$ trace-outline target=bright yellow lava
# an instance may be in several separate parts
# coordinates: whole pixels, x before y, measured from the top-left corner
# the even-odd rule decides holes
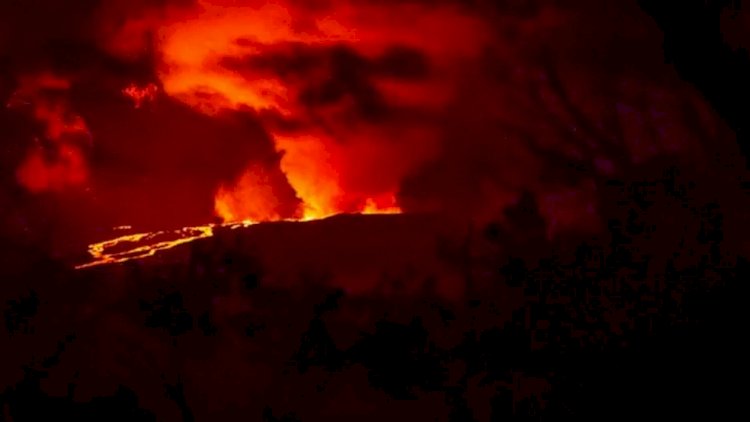
[[[88,251],[92,258],[91,262],[75,266],[77,270],[101,265],[118,263],[153,256],[159,251],[170,249],[182,244],[188,243],[195,240],[213,236],[215,227],[227,227],[233,229],[241,227],[247,227],[257,223],[249,221],[245,221],[237,223],[227,223],[219,225],[208,225],[185,227],[178,229],[125,235],[120,237],[89,245]],[[160,238],[170,238],[167,240],[157,240]]]
[[[247,220],[239,222],[194,226],[190,226],[177,229],[133,234],[126,235],[89,245],[88,251],[92,258],[91,262],[75,266],[74,269],[83,269],[101,265],[119,263],[154,256],[157,252],[165,250],[200,239],[214,236],[216,227],[235,229],[258,224],[258,222]],[[384,209],[377,211],[367,209],[360,214],[375,215],[399,214],[401,209],[395,208],[389,209]],[[307,216],[296,219],[285,219],[280,221],[304,222],[323,219],[334,215],[325,215],[327,216],[313,217]],[[129,228],[131,226],[123,226],[115,228],[119,230]]]

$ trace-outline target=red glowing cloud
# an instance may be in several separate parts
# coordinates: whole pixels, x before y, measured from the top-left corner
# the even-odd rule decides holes
[[[29,113],[42,129],[40,136],[29,149],[25,159],[19,166],[16,173],[19,183],[31,192],[58,191],[83,185],[87,180],[89,171],[83,149],[90,145],[91,138],[85,121],[71,110],[66,97],[71,84],[67,79],[53,74],[44,73],[20,77],[19,87],[8,102],[8,107],[20,109],[24,112]]]
[[[698,97],[663,63],[657,32],[636,8],[529,3],[436,1],[333,1],[173,0],[161,2],[116,0],[98,4],[78,18],[80,28],[61,24],[60,35],[80,42],[54,47],[66,52],[73,48],[84,59],[71,66],[67,53],[58,59],[27,64],[30,69],[61,68],[77,77],[70,88],[58,88],[49,112],[37,112],[36,120],[46,134],[19,167],[18,179],[32,191],[57,190],[89,182],[100,207],[128,198],[114,213],[120,224],[204,225],[214,213],[227,222],[319,218],[338,213],[438,211],[485,222],[502,218],[502,211],[527,191],[535,197],[552,232],[585,226],[596,217],[597,180],[628,173],[633,168],[663,155],[700,155],[699,138],[711,138],[715,120]],[[97,141],[88,164],[85,155],[89,131]],[[28,44],[43,54],[45,43]]]
[[[248,109],[269,117],[261,118],[282,157],[280,167],[302,203],[294,216],[305,219],[318,218],[342,212],[364,212],[397,210],[395,201],[403,177],[439,154],[439,133],[417,118],[440,113],[458,89],[461,64],[476,60],[488,39],[488,29],[482,20],[448,4],[437,7],[412,4],[398,4],[387,7],[365,2],[324,2],[314,5],[296,1],[276,2],[202,0],[190,7],[169,9],[156,21],[149,12],[138,17],[111,41],[112,52],[130,51],[141,37],[134,35],[150,20],[159,64],[157,73],[165,93],[210,116],[228,109]],[[252,166],[231,186],[223,185],[217,194],[216,211],[226,220],[288,218],[266,210],[275,208],[254,204],[261,200],[274,204],[272,187],[255,185],[265,180]]]

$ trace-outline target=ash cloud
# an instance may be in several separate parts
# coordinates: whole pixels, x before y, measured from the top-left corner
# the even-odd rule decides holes
[[[94,144],[86,154],[89,176],[78,192],[55,193],[75,211],[75,217],[56,215],[60,222],[73,218],[80,227],[128,224],[144,227],[203,223],[217,212],[217,191],[227,195],[228,214],[267,219],[295,216],[304,208],[320,212],[361,210],[366,202],[396,200],[403,211],[435,211],[488,221],[502,218],[502,211],[529,191],[535,196],[550,227],[586,229],[594,219],[598,180],[617,175],[661,155],[682,156],[696,162],[706,141],[720,136],[722,129],[710,109],[662,61],[659,32],[633,4],[603,5],[593,1],[562,5],[538,2],[428,1],[373,2],[282,1],[264,5],[255,1],[95,1],[71,2],[34,0],[1,5],[0,62],[4,100],[16,92],[21,76],[46,70],[71,79],[69,102],[89,127]],[[22,124],[8,109],[0,111],[0,124],[15,128],[0,140],[12,152],[3,159],[3,199],[18,210],[43,201],[20,188],[14,175],[34,134],[33,124]],[[121,90],[131,84],[158,86],[154,100],[135,108]],[[243,197],[267,198],[268,208],[248,204]],[[258,179],[271,187],[257,190]]]

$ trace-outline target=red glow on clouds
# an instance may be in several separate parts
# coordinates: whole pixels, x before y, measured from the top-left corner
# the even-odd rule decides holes
[[[87,180],[89,174],[84,152],[84,148],[90,143],[91,139],[85,120],[71,110],[66,98],[70,85],[70,80],[53,74],[44,73],[21,77],[19,81],[19,87],[13,95],[8,104],[8,108],[18,108],[30,114],[43,129],[41,136],[29,149],[26,156],[17,169],[16,175],[20,184],[31,192],[58,191],[83,185]]]
[[[168,9],[158,20],[147,12],[136,18],[112,39],[111,52],[127,52],[139,49],[137,30],[151,20],[159,60],[158,74],[165,93],[205,114],[214,115],[224,110],[247,109],[276,116],[266,121],[265,126],[282,157],[280,167],[301,202],[295,218],[307,219],[320,218],[342,212],[394,212],[400,208],[394,203],[402,179],[419,165],[437,155],[438,133],[409,122],[389,127],[371,123],[357,114],[357,99],[345,94],[334,99],[305,100],[305,96],[326,84],[343,84],[339,60],[352,60],[350,72],[359,72],[358,63],[365,67],[362,77],[377,90],[375,94],[388,106],[437,110],[445,106],[458,86],[456,72],[462,62],[478,56],[486,39],[487,28],[481,20],[450,6],[429,7],[411,4],[396,4],[385,7],[372,3],[348,2],[324,2],[315,6],[293,1],[275,2],[202,0],[192,7]],[[216,195],[216,211],[224,220],[271,220],[285,217],[276,212],[274,185],[259,186],[267,181],[259,167],[251,165],[233,184],[222,184]],[[387,60],[394,47],[413,50],[424,56],[431,71],[414,79],[375,71],[375,63]],[[303,74],[294,70],[284,73],[260,63],[270,57],[281,61],[299,52],[311,55],[311,63]],[[133,88],[126,93],[141,104],[143,92]],[[336,55],[336,49],[343,51],[343,58]],[[285,129],[291,123],[295,130]]]
[[[687,108],[699,108],[695,97],[662,68],[649,28],[633,29],[638,16],[623,12],[624,23],[601,28],[601,14],[613,11],[542,3],[528,8],[489,2],[344,0],[340,1],[172,0],[155,4],[148,0],[113,0],[98,5],[83,38],[96,33],[95,47],[60,76],[41,76],[30,69],[10,102],[36,120],[41,133],[17,171],[19,182],[31,191],[57,191],[91,182],[91,200],[103,209],[125,197],[133,200],[109,214],[120,224],[146,225],[155,230],[166,224],[205,224],[212,212],[228,223],[321,218],[340,213],[438,212],[487,222],[502,219],[503,210],[529,191],[541,208],[551,233],[584,226],[596,216],[596,193],[588,189],[601,177],[615,177],[658,156],[683,154],[697,144],[696,138],[714,123],[708,118],[700,131],[686,123]],[[98,142],[87,164],[89,131]],[[31,69],[57,68],[42,61]],[[592,60],[593,50],[604,53],[605,59]]]

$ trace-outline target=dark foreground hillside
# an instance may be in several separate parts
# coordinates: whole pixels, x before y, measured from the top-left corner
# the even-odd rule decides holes
[[[278,223],[225,231],[150,259],[76,272],[27,250],[11,249],[2,256],[3,268],[2,400],[4,420],[23,421],[63,417],[75,420],[343,420],[541,420],[733,414],[741,408],[737,366],[744,351],[740,326],[749,262],[740,256],[744,246],[736,210],[695,199],[695,189],[681,190],[679,176],[666,171],[656,182],[608,185],[609,219],[601,236],[548,241],[531,199],[508,211],[506,224],[470,228],[432,216],[343,216],[311,223]]]

